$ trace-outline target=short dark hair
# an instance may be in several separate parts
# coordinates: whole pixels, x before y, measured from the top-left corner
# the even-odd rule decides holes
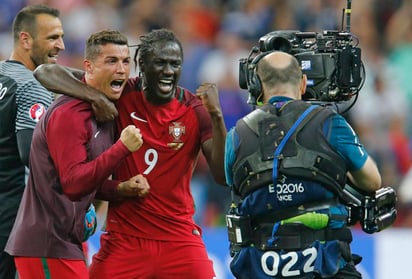
[[[32,37],[36,37],[37,33],[37,24],[36,19],[37,15],[43,14],[47,14],[53,16],[57,18],[60,16],[60,12],[58,9],[52,8],[46,5],[37,4],[39,5],[30,5],[25,7],[21,9],[15,17],[13,21],[12,29],[14,42],[18,42],[20,32],[25,31],[29,33]]]
[[[257,72],[262,83],[266,84],[270,87],[274,87],[280,84],[287,84],[298,85],[302,78],[302,72],[299,63],[295,57],[291,56],[290,62],[288,66],[284,68],[276,68],[270,65],[266,60],[262,59],[258,62]]]
[[[90,35],[86,43],[85,53],[84,55],[86,59],[93,60],[100,54],[102,45],[111,44],[124,45],[128,45],[128,41],[127,37],[118,31],[112,30],[104,30],[97,32]]]
[[[155,29],[148,33],[140,36],[141,43],[139,44],[134,57],[134,61],[137,66],[137,61],[136,59],[140,52],[140,58],[144,60],[152,54],[154,49],[153,45],[158,42],[174,42],[178,44],[180,48],[181,52],[182,60],[183,58],[183,48],[180,40],[176,37],[175,33],[167,29],[163,28],[161,29]]]

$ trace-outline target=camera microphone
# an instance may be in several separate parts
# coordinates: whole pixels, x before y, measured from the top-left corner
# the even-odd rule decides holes
[[[344,13],[346,14],[346,30],[349,34],[350,30],[350,25],[351,9],[351,0],[347,0],[347,8],[346,8]]]

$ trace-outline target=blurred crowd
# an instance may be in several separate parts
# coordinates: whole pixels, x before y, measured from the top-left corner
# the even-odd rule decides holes
[[[73,67],[82,68],[83,50],[86,38],[93,32],[103,29],[116,29],[126,34],[132,46],[139,43],[139,36],[153,29],[164,27],[172,29],[182,41],[184,49],[184,63],[180,84],[194,92],[202,81],[213,82],[218,84],[225,122],[228,129],[235,125],[236,120],[251,111],[252,107],[247,104],[248,94],[238,85],[239,59],[247,56],[260,37],[273,30],[292,30],[320,32],[324,30],[342,30],[347,27],[342,24],[343,10],[347,4],[347,0],[160,0],[2,0],[0,4],[0,59],[7,59],[12,48],[11,26],[13,17],[19,9],[28,4],[41,3],[60,9],[65,32],[66,50],[59,56],[59,63]],[[366,71],[365,83],[353,108],[344,114],[359,134],[363,143],[376,161],[382,174],[383,186],[390,186],[398,190],[399,202],[399,215],[395,226],[412,226],[412,173],[411,169],[412,157],[412,124],[408,118],[412,110],[412,84],[410,80],[412,60],[412,0],[352,0],[351,33],[358,38]],[[202,226],[224,225],[224,215],[229,207],[231,198],[229,189],[215,184],[209,174],[205,160],[201,157],[193,179],[192,188],[197,207],[196,220]],[[136,67],[131,75],[139,75]],[[136,50],[132,47],[132,57]]]

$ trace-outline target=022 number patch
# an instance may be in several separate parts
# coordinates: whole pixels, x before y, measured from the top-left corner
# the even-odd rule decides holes
[[[263,272],[269,276],[279,276],[285,277],[298,276],[306,273],[313,272],[314,268],[314,264],[317,257],[317,249],[313,247],[299,252],[299,253],[292,251],[285,254],[280,254],[274,251],[268,251],[263,254],[261,258],[261,265]]]

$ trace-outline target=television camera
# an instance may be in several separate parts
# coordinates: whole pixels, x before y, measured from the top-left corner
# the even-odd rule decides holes
[[[345,31],[329,30],[321,32],[302,32],[295,30],[283,30],[273,31],[261,37],[258,46],[253,47],[248,57],[240,59],[239,66],[239,84],[240,88],[249,90],[249,98],[248,103],[252,105],[256,105],[262,90],[259,78],[256,72],[257,63],[266,55],[274,51],[281,51],[286,52],[294,56],[298,61],[301,66],[303,74],[307,75],[307,87],[302,99],[314,102],[331,103],[338,103],[351,100],[353,101],[352,105],[356,102],[358,94],[364,84],[365,76],[365,69],[361,59],[361,50],[358,46],[358,41],[350,32],[350,11],[351,1],[348,0],[348,7],[344,11],[347,16],[346,20],[347,26]]]

